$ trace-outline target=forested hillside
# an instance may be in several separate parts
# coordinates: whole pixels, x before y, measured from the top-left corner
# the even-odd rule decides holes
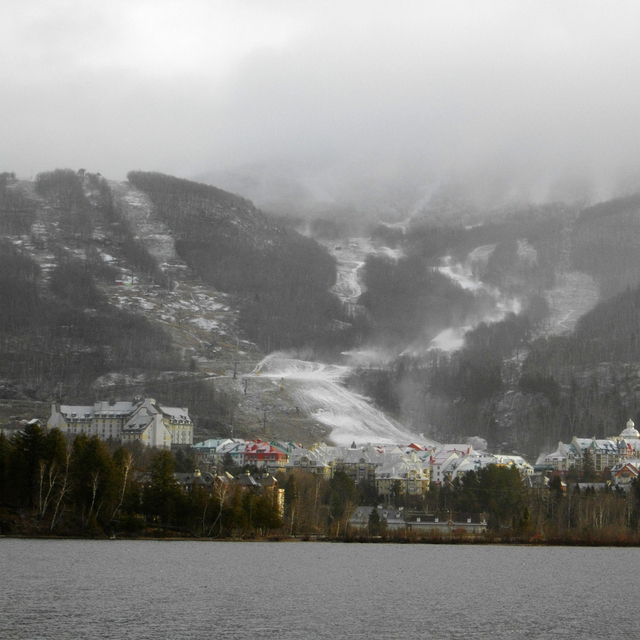
[[[638,251],[640,244],[640,194],[628,197],[615,199],[584,209],[577,220],[573,236],[573,263],[576,268],[592,275],[600,284],[604,297],[610,297],[622,291],[628,286],[635,287],[640,281],[640,257]]]
[[[409,341],[421,332],[472,322],[474,315],[481,317],[481,294],[488,284],[521,302],[521,311],[497,321],[482,322],[466,333],[463,349],[454,352],[431,351],[403,355],[385,371],[359,371],[356,380],[362,390],[415,429],[446,440],[480,435],[495,449],[516,450],[534,457],[543,449],[551,450],[559,439],[569,440],[574,435],[602,437],[619,433],[628,418],[638,419],[640,410],[639,335],[640,327],[640,258],[637,254],[640,202],[638,195],[579,210],[561,206],[542,207],[509,214],[503,219],[467,228],[419,221],[403,233],[379,231],[379,238],[404,249],[409,258],[398,260],[368,259],[364,273],[369,290],[363,298],[382,333]],[[439,290],[443,296],[432,295],[441,273],[427,270],[441,265],[445,255],[460,262],[483,287],[462,292],[450,279]],[[568,333],[565,322],[581,304],[579,287],[568,294],[562,288],[588,281],[590,275],[603,293],[603,301],[581,318]]]
[[[640,412],[640,261],[635,251],[640,239],[640,197],[632,196],[581,209],[560,204],[477,214],[472,225],[448,224],[443,216],[420,215],[404,226],[378,225],[371,240],[377,248],[393,247],[354,261],[364,292],[356,304],[345,304],[330,290],[336,279],[336,262],[328,250],[254,207],[250,201],[213,187],[157,173],[131,172],[127,183],[116,183],[86,171],[57,170],[39,174],[34,181],[19,181],[9,172],[0,176],[0,396],[8,400],[40,400],[44,418],[50,401],[82,403],[109,396],[152,395],[169,404],[189,406],[201,435],[255,434],[268,406],[290,438],[304,430],[306,442],[319,436],[318,424],[298,414],[284,389],[247,395],[230,373],[238,367],[250,372],[268,351],[309,347],[314,356],[337,361],[343,351],[358,349],[402,354],[385,366],[358,368],[351,380],[355,387],[417,433],[448,441],[476,436],[487,439],[492,447],[534,455],[574,435],[610,435]],[[467,334],[461,349],[443,352],[431,344],[436,335],[449,331]],[[321,237],[337,237],[333,222],[310,225]],[[577,317],[592,306],[599,289],[602,302],[576,322]]]
[[[334,350],[347,346],[354,337],[353,319],[335,296],[328,292],[336,277],[334,259],[314,241],[271,221],[248,201],[210,186],[154,173],[132,172],[128,175],[130,183],[148,194],[160,216],[175,234],[177,251],[181,258],[205,280],[220,290],[238,295],[240,299],[240,324],[250,337],[268,351],[306,346]]]
[[[84,397],[91,392],[91,382],[111,370],[159,372],[163,370],[184,368],[184,363],[166,334],[143,317],[112,306],[98,284],[115,282],[117,272],[102,262],[90,243],[95,213],[82,187],[82,180],[75,172],[58,171],[37,176],[34,195],[7,182],[0,184],[0,196],[7,211],[2,217],[11,233],[6,233],[0,245],[0,376],[19,396],[26,395],[41,400],[53,399],[63,389],[72,397]],[[44,206],[58,237],[45,239],[40,231],[32,228],[37,208]],[[81,255],[67,246],[63,239],[67,236],[85,245]],[[45,253],[46,261],[39,264],[32,255],[37,246]]]
[[[229,371],[248,372],[262,359],[262,349],[307,345],[338,348],[341,340],[348,345],[353,328],[346,322],[341,303],[328,291],[335,277],[334,260],[314,241],[273,223],[247,201],[214,188],[157,174],[133,173],[131,183],[115,183],[86,171],[58,170],[39,174],[34,181],[19,181],[12,173],[2,174],[0,182],[0,392],[1,415],[16,417],[12,402],[37,401],[28,417],[47,418],[50,401],[83,404],[107,397],[150,395],[170,405],[189,406],[198,435],[253,435],[258,428],[262,431],[263,401],[241,393],[241,378],[225,377]],[[297,439],[309,442],[314,423],[301,414],[289,419],[287,398],[277,398],[277,408],[270,405],[274,418],[284,413],[279,426],[290,438],[303,425]],[[150,196],[132,186],[136,181]],[[222,375],[219,385],[212,378]]]

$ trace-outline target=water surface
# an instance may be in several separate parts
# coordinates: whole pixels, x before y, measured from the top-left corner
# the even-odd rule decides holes
[[[0,637],[4,639],[78,639],[82,638],[181,639],[213,638],[241,640],[273,639],[514,638],[584,638],[633,637],[636,627],[632,612],[621,610],[621,594],[626,592],[632,603],[639,549],[596,548],[539,548],[494,546],[290,543],[34,540],[0,539]]]

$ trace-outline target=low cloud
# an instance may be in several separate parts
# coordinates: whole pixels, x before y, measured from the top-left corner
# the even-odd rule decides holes
[[[640,89],[634,79],[640,76],[636,31],[640,7],[634,3],[540,1],[533,5],[493,0],[486,2],[290,2],[118,1],[106,7],[94,2],[8,1],[0,35],[0,89],[4,113],[0,124],[2,169],[26,175],[60,166],[83,167],[120,179],[131,169],[161,170],[182,175],[253,176],[255,195],[278,192],[274,185],[290,179],[309,199],[350,203],[398,189],[415,201],[445,182],[484,200],[515,199],[542,201],[564,197],[600,199],[636,188],[640,165],[640,128],[637,117]],[[256,187],[257,175],[263,175],[262,191]]]

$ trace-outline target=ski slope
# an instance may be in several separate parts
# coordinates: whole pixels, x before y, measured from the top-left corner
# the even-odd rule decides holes
[[[362,396],[347,390],[342,383],[350,372],[349,367],[294,359],[282,353],[273,353],[262,360],[255,370],[256,375],[281,382],[299,405],[319,422],[331,428],[331,438],[338,446],[349,446],[354,440],[359,444],[369,442],[383,444],[407,444],[413,441],[433,443],[417,436],[373,406]]]

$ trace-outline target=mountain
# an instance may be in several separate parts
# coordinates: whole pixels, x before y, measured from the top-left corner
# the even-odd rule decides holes
[[[407,257],[387,265],[380,277],[380,263],[366,273],[373,329],[387,322],[390,314],[422,307],[394,327],[405,330],[399,341],[412,346],[389,367],[384,386],[379,383],[380,375],[365,374],[361,389],[389,407],[395,407],[410,428],[423,429],[434,438],[459,440],[480,435],[493,450],[517,451],[535,458],[541,450],[552,450],[559,439],[568,440],[574,435],[603,437],[620,433],[626,420],[640,417],[640,377],[638,337],[640,329],[640,260],[637,254],[640,196],[630,196],[587,207],[550,205],[494,214],[471,226],[444,225],[432,219],[415,220],[402,234],[392,236]],[[456,298],[448,293],[443,300],[424,298],[425,287],[417,277],[405,278],[403,287],[388,285],[394,275],[410,267],[416,275],[428,265],[460,282],[471,300],[458,307],[447,331],[466,333],[460,349],[448,352],[428,347],[420,331],[431,341],[444,324],[435,322]],[[418,324],[417,320],[431,317],[431,327]],[[414,290],[406,281],[420,283]]]
[[[189,406],[201,435],[253,434],[262,430],[263,404],[244,392],[241,378],[232,375],[250,372],[262,358],[264,351],[310,345],[320,349],[345,339],[334,334],[348,332],[346,311],[329,290],[335,279],[335,260],[319,244],[268,218],[245,199],[212,187],[159,174],[132,172],[128,182],[115,182],[83,171],[57,170],[37,175],[36,181],[20,181],[5,173],[0,184],[0,301],[0,391],[7,416],[18,401],[33,401],[36,415],[47,418],[49,403],[56,400],[78,404],[107,396],[151,395],[171,404]],[[279,435],[311,442],[327,431],[310,419],[296,414],[283,394],[270,400],[270,422],[278,422]],[[270,387],[260,392],[272,396]]]
[[[349,225],[331,216],[310,225],[327,247],[296,232],[285,220],[262,212],[248,200],[215,187],[162,174],[134,171],[121,183],[82,171],[56,170],[38,175],[34,181],[19,181],[10,173],[0,175],[0,421],[22,417],[47,417],[51,401],[79,404],[105,398],[147,395],[171,405],[188,406],[196,425],[196,438],[237,435],[278,437],[308,443],[330,436],[329,421],[319,415],[334,410],[329,397],[304,404],[301,385],[288,387],[279,377],[258,366],[267,353],[305,350],[308,358],[352,366],[350,378],[342,366],[340,377],[411,431],[439,440],[458,441],[479,435],[494,449],[513,450],[532,456],[573,435],[611,435],[629,418],[640,418],[640,263],[634,250],[640,237],[640,196],[630,196],[591,206],[556,204],[474,212],[473,224],[450,223],[452,212],[425,209],[403,224],[380,224],[369,239],[349,242]],[[334,291],[352,292],[341,300]],[[342,280],[335,288],[338,267]]]

